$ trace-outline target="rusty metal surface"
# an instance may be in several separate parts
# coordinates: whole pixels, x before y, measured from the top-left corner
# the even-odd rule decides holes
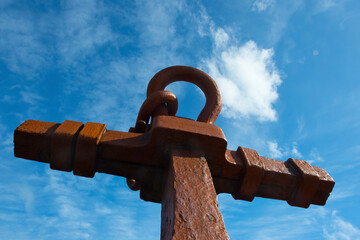
[[[103,134],[106,129],[106,125],[98,123],[88,122],[81,130],[77,139],[76,144],[75,155],[73,165],[73,174],[86,177],[93,177],[95,173],[95,164],[96,160],[97,148],[99,142]]]
[[[246,169],[246,171],[242,180],[242,183],[239,190],[233,195],[235,199],[241,199],[249,201],[253,200],[257,192],[262,180],[264,173],[264,169],[263,164],[260,157],[256,151],[248,148],[238,147],[237,154],[241,156],[241,159],[243,159],[243,163]]]
[[[138,115],[136,122],[135,128],[130,130],[132,132],[145,132],[147,129],[149,120],[151,116],[153,116],[159,105],[167,104],[166,105],[166,111],[167,111],[165,115],[175,116],[178,108],[178,102],[176,97],[172,92],[168,91],[157,91],[152,94],[145,100],[140,109]],[[157,115],[163,115],[158,112]]]
[[[220,92],[214,80],[210,76],[203,72],[195,68],[190,67],[186,66],[173,66],[164,69],[157,73],[150,81],[148,85],[147,92],[148,97],[155,92],[163,90],[171,83],[178,81],[184,81],[192,83],[198,86],[204,93],[206,98],[206,102],[204,107],[199,115],[197,120],[202,122],[206,122],[212,124],[215,122],[217,117],[220,113],[222,105],[222,100]]]
[[[169,116],[159,116],[154,118],[152,127],[147,133],[132,133],[108,130],[104,132],[98,144],[94,144],[88,151],[96,151],[96,163],[92,171],[113,174],[138,180],[140,184],[145,183],[148,188],[154,189],[154,192],[146,193],[145,196],[151,196],[149,201],[161,202],[161,185],[155,184],[151,187],[152,179],[160,178],[167,166],[166,156],[170,153],[171,146],[176,145],[196,151],[204,150],[213,178],[217,193],[230,193],[237,199],[251,201],[254,196],[288,201],[290,205],[302,207],[309,207],[299,200],[294,201],[294,195],[298,200],[307,196],[311,204],[324,205],[334,185],[334,181],[323,169],[309,165],[307,172],[311,170],[317,177],[316,190],[306,191],[308,183],[304,180],[307,176],[290,161],[280,161],[264,157],[258,156],[255,150],[239,147],[239,149],[247,149],[248,154],[243,154],[239,151],[233,151],[226,149],[227,142],[220,128],[213,125],[204,128],[208,124],[186,119]],[[15,132],[15,156],[49,163],[51,159],[51,147],[44,143],[52,138],[50,133],[55,131],[59,124],[29,120],[22,124]],[[32,136],[36,136],[38,141],[32,141]],[[76,153],[76,149],[65,151]],[[36,152],[32,149],[42,149]],[[35,130],[41,125],[38,132]],[[125,167],[130,168],[124,172]],[[69,161],[74,157],[69,156]]]
[[[47,163],[54,169],[66,171],[73,171],[75,175],[93,177],[96,172],[106,173],[126,177],[129,187],[134,190],[140,190],[140,198],[147,201],[163,203],[162,218],[162,239],[190,239],[228,239],[220,212],[217,210],[216,194],[229,193],[236,199],[251,201],[256,197],[286,200],[290,205],[306,208],[311,204],[324,205],[334,186],[335,182],[324,169],[309,165],[306,161],[289,158],[286,162],[260,156],[254,149],[240,147],[235,151],[227,149],[227,141],[221,129],[213,124],[221,109],[221,97],[215,82],[206,74],[192,67],[176,66],[162,70],[153,77],[148,86],[148,96],[141,108],[135,127],[126,132],[106,130],[106,124],[94,123],[83,124],[78,122],[66,121],[61,124],[29,120],[20,125],[14,132],[14,156]],[[169,84],[180,80],[194,83],[202,89],[206,97],[206,104],[197,121],[168,115],[175,115],[177,108],[176,95],[163,89]],[[191,188],[191,182],[198,183],[202,190],[196,191]],[[197,201],[206,195],[209,200],[201,204]],[[211,238],[206,234],[211,233],[219,237]],[[190,203],[186,203],[186,198],[191,199]]]
[[[218,208],[217,196],[214,187],[210,171],[203,153],[196,152],[188,150],[174,148],[172,151],[169,161],[168,173],[165,181],[164,194],[162,201],[161,239],[164,240],[176,239],[180,240],[185,239],[197,239],[216,240],[220,239],[225,240],[229,238],[225,228],[222,216]]]
[[[33,120],[27,120],[18,127],[14,132],[14,156],[41,162],[50,163],[50,153],[51,145],[50,147],[51,139],[53,132],[61,125],[58,123],[45,122]]]
[[[81,129],[83,128],[84,124],[80,122],[70,121],[71,120],[66,120],[59,126],[55,130],[51,137],[51,150],[50,157],[51,155],[50,167],[51,169],[65,171],[72,171],[72,167],[75,148],[77,137]]]

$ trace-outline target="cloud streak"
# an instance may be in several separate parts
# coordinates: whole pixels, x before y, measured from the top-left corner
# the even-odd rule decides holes
[[[273,5],[274,5],[274,0],[255,0],[252,6],[252,10],[254,11],[258,11],[260,12],[265,11]]]
[[[28,10],[16,10],[12,9],[8,10],[4,7],[0,12],[0,50],[1,48],[0,56],[0,60],[5,63],[9,70],[22,75],[30,79],[38,76],[38,70],[48,64],[46,61],[48,57],[47,48],[41,41],[41,36],[37,29],[37,24],[33,21],[34,15]]]
[[[236,221],[233,225],[234,233],[242,236],[247,239],[267,239],[271,240],[294,239],[307,239],[311,236],[321,233],[322,229],[319,227],[326,222],[326,217],[330,217],[327,210],[323,208],[316,208],[303,210],[303,209],[290,209],[282,203],[276,203],[272,202],[269,206],[260,210],[261,214],[260,215],[253,218]],[[253,214],[257,215],[257,213]]]
[[[276,141],[269,141],[267,142],[268,146],[268,153],[270,157],[277,159],[290,158],[288,157],[297,158],[302,158],[303,156],[304,155],[300,153],[296,142],[293,142],[291,146],[280,147]]]
[[[61,2],[61,7],[62,11],[58,14],[58,18],[51,17],[50,24],[59,29],[55,32],[56,40],[56,48],[62,60],[67,64],[73,64],[82,60],[91,54],[93,54],[102,46],[109,42],[116,40],[117,35],[111,28],[109,20],[106,16],[107,9],[99,2],[92,0],[87,0],[85,1],[77,2],[70,1],[72,2]]]
[[[329,227],[324,227],[323,232],[324,230],[324,237],[326,237],[326,239],[333,240],[347,240],[360,239],[360,229],[354,226],[352,223],[345,220],[337,216],[335,211],[332,213],[331,224],[329,224]]]

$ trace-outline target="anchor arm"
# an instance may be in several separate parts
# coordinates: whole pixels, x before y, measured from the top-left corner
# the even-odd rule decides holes
[[[260,197],[287,201],[289,205],[306,208],[311,204],[320,205],[324,205],[333,189],[335,182],[327,172],[321,168],[309,164],[305,161],[291,158],[286,161],[281,161],[265,157],[259,156],[255,150],[241,147],[236,151],[226,150],[225,159],[223,166],[213,171],[214,184],[218,193],[231,193],[235,199],[251,201],[256,197]]]
[[[167,157],[170,153],[172,146],[200,150],[205,153],[217,193],[231,193],[235,199],[251,201],[256,197],[260,197],[285,200],[291,205],[307,208],[311,204],[324,205],[334,186],[334,181],[323,169],[311,166],[306,162],[301,160],[291,159],[285,162],[259,156],[255,150],[239,147],[236,151],[226,150],[227,142],[220,128],[216,126],[181,118],[168,116],[158,116],[153,119],[151,130],[145,133],[134,133],[106,130],[104,124],[88,123],[85,126],[80,122],[66,121],[61,124],[29,120],[25,122],[16,129],[14,134],[15,156],[48,163],[52,169],[67,171],[74,170],[75,175],[93,177],[95,172],[101,172],[135,179],[141,184],[140,195],[142,199],[154,202],[161,202],[164,171],[167,166]],[[83,147],[87,151],[82,151]]]

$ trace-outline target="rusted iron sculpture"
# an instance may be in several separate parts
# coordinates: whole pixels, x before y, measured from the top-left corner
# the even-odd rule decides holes
[[[221,129],[213,124],[220,112],[222,104],[221,96],[217,86],[213,79],[205,73],[194,68],[182,66],[173,66],[158,72],[150,81],[147,91],[147,98],[141,107],[135,127],[126,132],[107,130],[105,124],[89,122],[85,124],[67,120],[61,124],[31,120],[26,121],[14,131],[14,152],[17,157],[49,163],[52,170],[72,171],[76,176],[93,177],[96,172],[106,173],[126,177],[129,187],[134,190],[140,190],[140,199],[162,204],[161,223],[161,239],[229,239],[217,204],[217,193],[230,193],[236,199],[252,201],[255,196],[274,199],[286,200],[290,205],[306,208],[311,204],[324,205],[335,184],[333,179],[321,168],[309,165],[306,161],[291,158],[284,162],[260,156],[256,151],[248,148],[240,147],[235,151],[226,149],[227,141]],[[166,86],[175,81],[186,81],[197,85],[206,95],[206,104],[196,121],[175,116],[178,104],[175,94],[164,90]]]

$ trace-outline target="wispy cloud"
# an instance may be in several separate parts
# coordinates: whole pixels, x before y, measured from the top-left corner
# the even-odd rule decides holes
[[[336,183],[336,187],[335,187],[333,192],[331,194],[331,198],[330,196],[329,201],[337,201],[345,199],[358,195],[358,190],[357,192],[358,187],[358,183],[357,182],[355,183],[341,182],[337,181]]]
[[[267,239],[271,240],[290,239],[322,239],[341,240],[360,239],[360,230],[356,225],[339,216],[336,210],[329,211],[329,209],[322,207],[312,207],[308,209],[299,209],[289,208],[285,206],[272,203],[268,208],[262,209],[260,211],[262,216],[256,216],[252,219],[247,218],[239,221],[233,220],[230,225],[231,225],[230,234],[234,234],[240,235],[247,239]],[[265,212],[268,216],[264,216]]]
[[[281,150],[282,149],[279,149],[278,143],[274,141],[268,141],[268,145],[270,157],[275,158],[282,158],[283,154]]]
[[[108,9],[106,13],[114,14],[113,19],[113,23],[118,22],[120,26],[125,26],[131,29],[135,33],[128,36],[133,38],[127,50],[121,48],[119,52],[115,52],[110,60],[100,59],[97,62],[80,65],[84,68],[83,74],[77,71],[69,76],[67,87],[65,91],[68,97],[75,95],[80,96],[76,110],[72,109],[71,114],[76,116],[80,113],[86,120],[97,121],[102,121],[117,129],[126,130],[133,125],[142,102],[145,100],[146,88],[147,83],[155,73],[165,67],[185,62],[183,55],[177,54],[178,49],[185,40],[185,37],[176,36],[177,26],[175,21],[183,9],[181,1],[174,1],[176,2],[158,4],[155,2],[149,2],[136,4],[136,8],[126,15],[122,11],[120,16],[116,16],[114,12]],[[109,35],[116,36],[116,30],[108,28]],[[106,10],[101,12],[96,12],[100,18],[105,17]],[[64,103],[64,107],[69,107],[68,103]]]
[[[117,41],[118,35],[111,28],[107,14],[107,9],[99,2],[92,0],[77,2],[62,2],[58,4],[59,9],[51,11],[54,6],[48,8],[44,7],[44,11],[36,13],[27,8],[28,3],[23,6],[18,8],[14,8],[10,5],[0,13],[0,32],[2,37],[0,40],[0,58],[8,67],[11,71],[22,74],[28,78],[34,78],[39,76],[39,72],[44,72],[44,70],[51,66],[53,71],[57,66],[64,70],[70,65],[73,65],[89,56],[107,43]]]
[[[61,57],[62,61],[68,64],[73,64],[78,61],[82,60],[90,54],[94,54],[99,48],[108,42],[116,40],[117,35],[111,28],[109,20],[106,14],[107,9],[100,2],[92,0],[85,0],[87,1],[75,2],[61,2],[61,11],[57,18],[51,17],[51,24],[58,29],[55,33],[56,39],[56,48]]]
[[[252,219],[246,218],[243,220],[234,221],[232,224],[231,234],[241,235],[243,238],[250,239],[270,239],[274,240],[287,239],[303,239],[321,233],[321,227],[324,223],[329,215],[329,211],[323,208],[319,208],[317,207],[309,209],[290,209],[282,203],[272,203],[267,208],[263,208],[258,212],[262,213],[258,216],[256,216]]]
[[[301,115],[296,119],[297,125],[297,131],[298,129],[297,133],[298,139],[302,139],[306,138],[308,134],[307,132],[306,125],[306,121],[303,115]]]
[[[302,8],[304,4],[304,0],[296,0],[292,1],[281,1],[273,2],[274,6],[271,10],[266,12],[270,18],[270,24],[269,31],[267,35],[267,42],[272,46],[276,45],[284,35],[288,27],[290,19],[296,12]]]
[[[137,31],[139,31],[141,40],[145,46],[151,47],[158,46],[164,46],[169,47],[168,42],[170,40],[175,40],[174,38],[176,34],[176,16],[180,15],[182,11],[184,11],[185,4],[184,1],[180,1],[178,0],[170,2],[156,0],[156,1],[139,2],[135,11],[137,22],[135,22]],[[173,44],[177,44],[176,40]]]
[[[317,149],[315,148],[313,148],[310,152],[309,157],[309,161],[310,163],[319,162],[323,162],[324,160]]]
[[[291,146],[280,147],[276,141],[268,141],[268,153],[270,157],[277,159],[290,158],[290,157],[295,158],[300,158],[304,156],[299,152],[298,147],[296,142],[293,142]]]
[[[330,9],[339,5],[341,1],[335,0],[319,0],[318,2],[317,0],[313,10],[313,13],[316,14],[322,13],[329,10]]]
[[[5,8],[0,11],[0,36],[1,34],[0,43],[0,60],[5,63],[9,70],[22,75],[28,78],[33,78],[38,75],[38,70],[47,65],[47,56],[48,58],[47,48],[41,41],[41,37],[37,29],[36,23],[33,21],[34,15],[28,10],[21,10],[9,9],[5,11]]]
[[[145,203],[134,193],[127,188],[125,182],[118,177],[108,176],[103,175],[92,179],[77,177],[70,173],[64,173],[48,169],[40,174],[25,175],[18,179],[16,184],[10,182],[5,186],[4,181],[0,181],[0,189],[2,193],[0,200],[2,204],[0,218],[0,230],[5,239],[92,239],[142,239],[141,229],[146,229],[149,239],[158,239],[160,229],[159,222],[149,221],[147,217],[153,219],[156,212],[160,211],[159,207],[154,207],[154,204]],[[140,205],[143,212],[137,210]],[[11,175],[3,177],[10,178]],[[38,226],[42,226],[35,230]]]
[[[292,145],[290,154],[294,157],[299,158],[303,157],[303,156],[299,151],[297,145],[297,143],[293,143],[293,145]]]
[[[324,233],[324,237],[326,237],[326,239],[333,240],[347,240],[360,239],[360,229],[355,226],[350,222],[349,222],[338,216],[337,215],[336,211],[332,212],[331,223],[323,229]]]
[[[53,224],[66,231],[65,235],[60,231],[55,233],[67,237],[78,236],[78,238],[93,239],[102,237],[108,239],[116,239],[120,238],[129,239],[140,239],[139,231],[142,227],[151,225],[151,223],[146,223],[146,219],[141,219],[137,222],[137,215],[142,213],[137,212],[135,206],[142,200],[138,199],[134,200],[134,194],[128,192],[130,191],[124,184],[119,185],[120,182],[125,182],[117,177],[107,176],[91,179],[75,177],[68,173],[61,173],[48,170],[50,180],[46,188],[49,194],[51,194],[56,208],[56,217]],[[117,194],[122,190],[123,194]],[[117,190],[113,190],[116,186]],[[84,194],[88,195],[85,198]],[[158,231],[154,233],[157,235]]]
[[[23,101],[23,102],[27,103],[31,105],[35,105],[36,104],[40,101],[42,101],[45,99],[37,94],[31,91],[20,91],[19,93]]]
[[[21,198],[24,202],[25,208],[27,212],[29,212],[33,210],[34,195],[32,189],[28,186],[22,186],[22,187],[19,193]]]
[[[213,34],[215,45],[215,46],[217,49],[222,47],[226,47],[226,44],[227,46],[229,40],[229,36],[225,31],[223,28],[217,28],[215,32]]]
[[[265,11],[269,8],[274,5],[275,1],[276,0],[255,0],[252,6],[252,10],[254,11],[258,11],[260,12]]]
[[[1,154],[3,154],[6,156],[9,154],[11,154],[13,150],[13,146],[12,133],[11,131],[6,124],[3,123],[3,120],[0,116],[0,157],[1,159]],[[0,161],[1,162],[0,167],[8,168],[4,165],[4,161]]]

